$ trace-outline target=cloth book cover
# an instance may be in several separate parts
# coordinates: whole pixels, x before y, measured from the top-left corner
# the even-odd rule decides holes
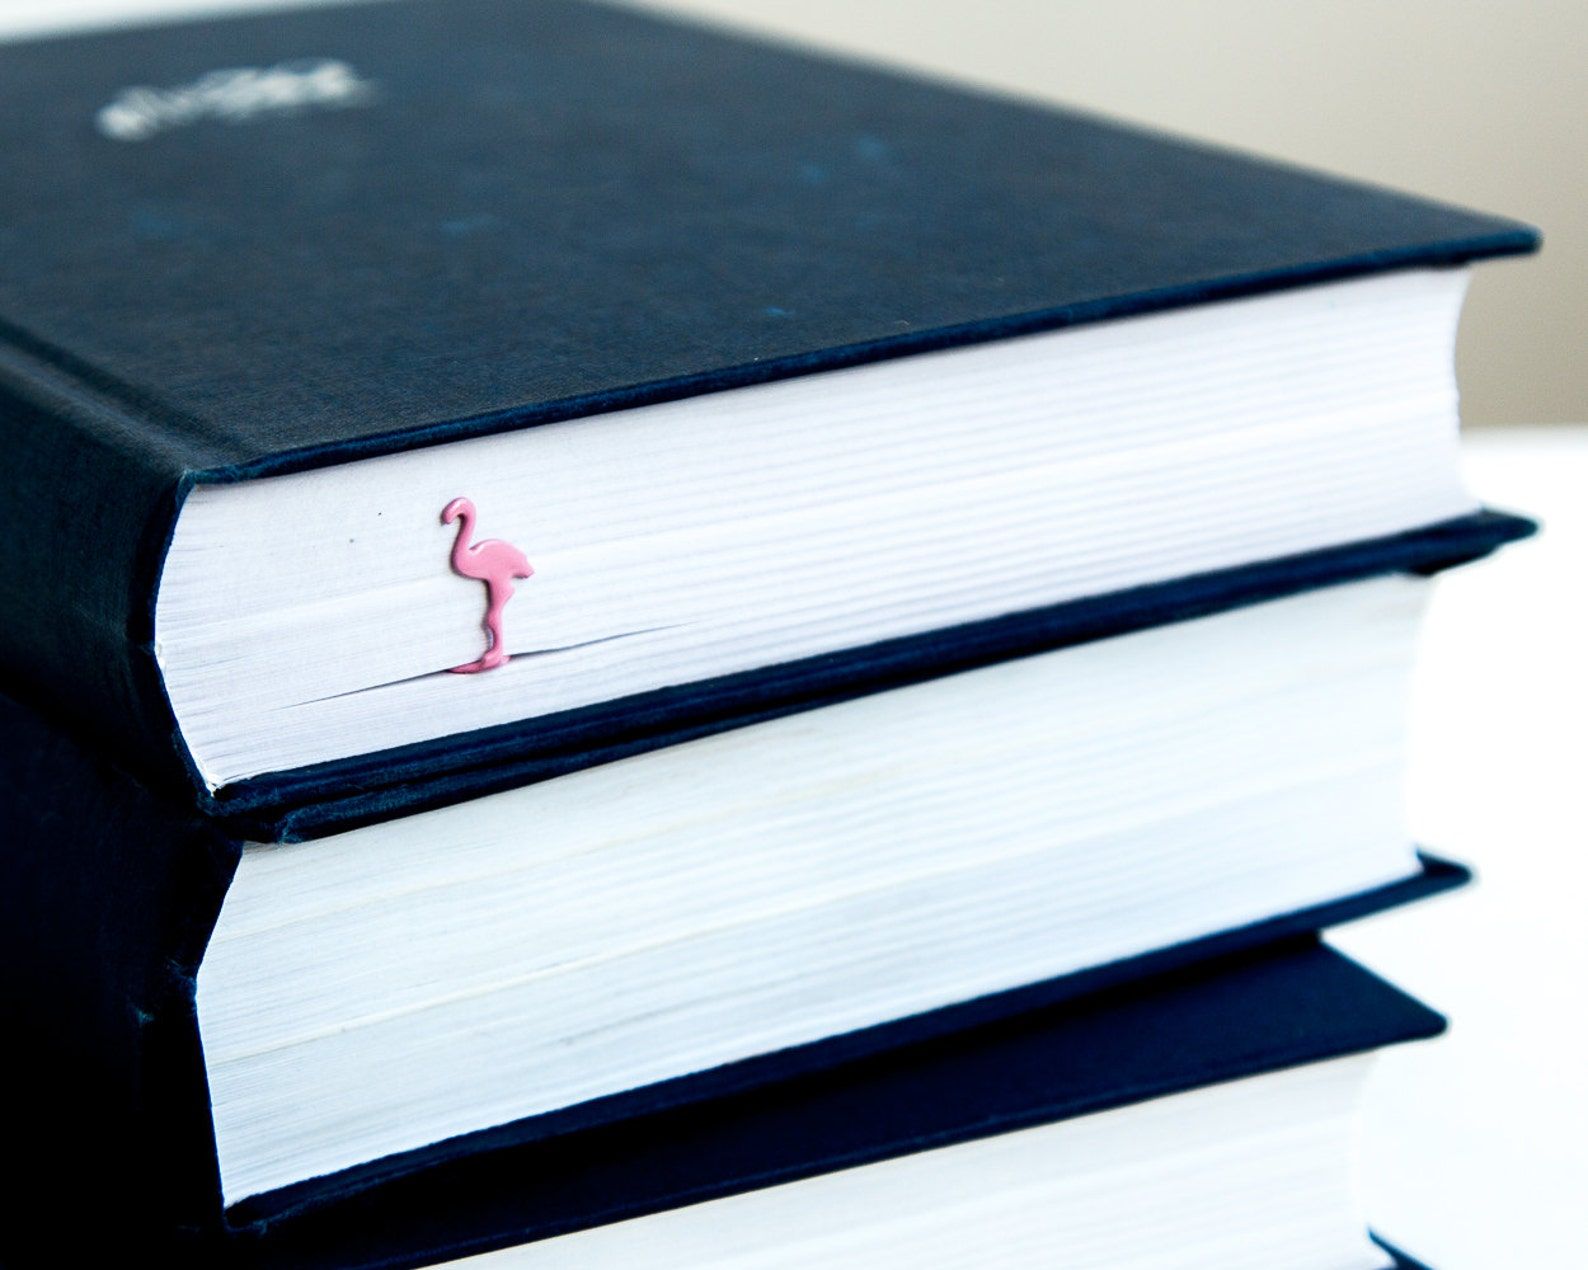
[[[1193,528],[1250,501],[1218,545],[1130,520],[1196,486],[1184,463],[1118,488],[1119,532],[1068,495],[988,496],[987,515],[1066,508],[1116,548],[1136,533],[1153,561],[1055,589],[1043,552],[1076,532],[1031,529],[1031,560],[1005,559],[1010,523],[927,536],[900,482],[924,463],[930,484],[998,460],[1017,472],[1046,434],[1005,408],[1001,349],[1089,350],[1044,380],[1076,385],[1120,337],[1126,354],[1167,366],[1154,331],[1188,332],[1236,360],[1282,327],[1302,354],[1317,322],[1385,365],[1340,381],[1359,392],[1410,365],[1433,367],[1441,438],[1453,416],[1447,350],[1460,263],[1533,249],[1533,231],[1502,221],[1104,123],[594,4],[464,1],[347,5],[0,47],[0,518],[8,549],[0,559],[0,664],[10,685],[103,739],[154,782],[216,811],[268,818],[327,799],[355,818],[423,804],[439,782],[458,794],[609,753],[995,658],[1327,581],[1472,557],[1524,530],[1442,488],[1384,510],[1438,464],[1344,461],[1390,427],[1337,441],[1339,513],[1272,485],[1296,532],[1242,535],[1268,480],[1225,498],[1247,443],[1223,437]],[[701,547],[721,495],[749,505],[789,494],[772,457],[825,428],[864,391],[913,404],[884,427],[860,411],[803,488],[811,497],[853,469],[886,494],[854,508],[784,509],[736,556],[737,528]],[[1402,352],[1353,317],[1356,302],[1437,334]],[[921,591],[894,597],[885,550],[897,515]],[[479,492],[517,463],[541,482],[516,500]],[[1272,462],[1321,471],[1309,443],[1275,435]],[[770,634],[755,624],[804,587],[814,599]],[[1071,438],[1133,453],[1128,422]],[[1175,335],[1184,377],[1218,364]],[[1345,499],[1378,470],[1388,504]],[[1100,378],[1109,393],[1144,380],[1116,369]],[[666,551],[645,538],[667,517]]]
[[[63,1197],[157,1230],[218,1231],[223,1223],[205,1060],[194,999],[199,968],[242,849],[211,820],[158,799],[99,753],[88,751],[26,707],[5,701],[0,790],[7,822],[6,881],[0,900],[9,964],[10,1029],[7,1059],[17,1088],[29,1090],[14,1140],[30,1160],[30,1185],[40,1192],[38,1212],[58,1211]],[[1306,911],[1286,914],[1153,953],[499,1126],[251,1197],[225,1216],[228,1227],[274,1229],[281,1213],[318,1212],[407,1176],[443,1172],[480,1153],[603,1130],[602,1126],[801,1078],[1010,1018],[1447,889],[1466,880],[1462,868],[1425,856],[1422,875]],[[328,945],[314,974],[330,973],[339,954]]]

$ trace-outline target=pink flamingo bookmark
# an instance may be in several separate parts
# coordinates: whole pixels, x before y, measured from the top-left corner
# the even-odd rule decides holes
[[[531,578],[534,571],[523,552],[505,540],[489,539],[476,543],[471,542],[477,514],[474,504],[468,498],[458,497],[450,501],[440,515],[443,524],[461,521],[451,553],[451,567],[458,575],[483,582],[487,592],[487,608],[482,625],[487,639],[486,647],[479,660],[450,668],[453,673],[475,673],[493,669],[508,662],[502,627],[504,608],[515,592],[515,580]]]

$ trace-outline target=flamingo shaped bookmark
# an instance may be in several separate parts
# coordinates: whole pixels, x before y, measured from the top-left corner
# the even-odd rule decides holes
[[[472,543],[477,512],[471,500],[459,496],[450,501],[440,515],[443,524],[460,523],[451,554],[451,567],[458,575],[484,583],[487,593],[487,608],[482,624],[487,640],[486,648],[479,660],[450,668],[453,673],[476,673],[496,668],[508,662],[502,627],[504,608],[515,592],[515,580],[531,578],[534,571],[523,552],[505,540],[491,539]]]

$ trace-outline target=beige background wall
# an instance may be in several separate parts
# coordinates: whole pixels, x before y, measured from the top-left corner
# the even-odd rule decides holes
[[[1588,72],[1588,0],[632,0],[638,4],[701,15],[1038,98],[1079,104],[1127,118],[1526,219],[1547,232],[1543,257],[1484,268],[1475,283],[1461,341],[1460,360],[1469,422],[1588,420]],[[158,13],[266,7],[255,0],[0,0],[0,33],[48,29]]]
[[[1546,231],[1546,251],[1534,260],[1497,262],[1478,272],[1464,322],[1459,356],[1466,418],[1472,422],[1588,420],[1588,0],[935,0],[641,0],[648,6],[704,15],[1039,98],[1069,103],[1524,219]]]

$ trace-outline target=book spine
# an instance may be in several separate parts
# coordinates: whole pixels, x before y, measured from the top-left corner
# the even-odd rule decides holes
[[[82,735],[111,748],[150,782],[190,798],[197,778],[171,713],[155,658],[153,610],[159,575],[189,472],[208,447],[159,421],[167,417],[157,405],[111,383],[95,383],[92,372],[0,325],[0,540],[7,544],[0,554],[0,676],[5,690],[68,722]]]
[[[29,708],[0,697],[0,808],[4,809],[6,850],[0,857],[0,963],[4,968],[7,1062],[16,1094],[8,1121],[8,1143],[24,1168],[13,1175],[10,1214],[0,1234],[0,1264],[31,1265],[28,1247],[82,1248],[84,1239],[171,1249],[196,1249],[222,1236],[222,1209],[207,1085],[194,1004],[197,971],[242,848],[199,817],[156,798],[145,786]]]

